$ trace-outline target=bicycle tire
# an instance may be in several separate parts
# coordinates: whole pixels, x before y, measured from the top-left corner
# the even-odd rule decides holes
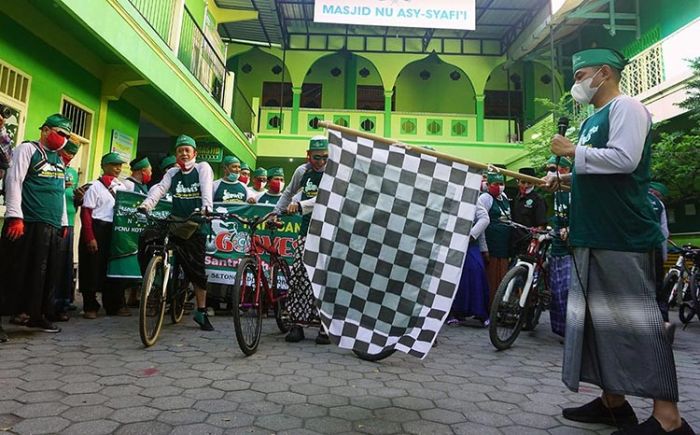
[[[527,279],[528,271],[525,266],[518,266],[509,270],[501,281],[495,294],[490,313],[489,337],[492,344],[497,350],[504,350],[510,348],[517,338],[522,329],[523,321],[523,310],[519,305],[519,301],[522,290],[520,291],[516,288],[512,289],[508,301],[504,301],[509,283],[517,278],[521,279],[523,286]]]
[[[697,314],[695,308],[691,302],[683,302],[680,306],[678,311],[679,315],[679,319],[682,324],[686,325],[691,322],[693,317]]]
[[[287,286],[289,285],[291,274],[289,267],[285,261],[277,257],[272,257],[270,264],[272,268],[271,281],[271,292],[277,300],[274,304],[275,319],[278,327],[281,333],[287,333],[291,327],[291,323],[286,310],[286,296],[280,296],[280,291],[278,288],[280,278],[283,278]]]
[[[353,353],[362,360],[372,362],[377,362],[386,358],[394,354],[396,350],[392,348],[391,349],[387,349],[380,352],[376,354],[371,354],[359,351],[353,349]]]
[[[700,307],[700,272],[694,271],[696,273],[691,273],[689,277],[689,291],[690,291],[695,310],[697,311],[698,307]]]
[[[158,255],[151,258],[145,272],[141,290],[141,296],[139,308],[139,331],[141,340],[145,347],[150,347],[156,343],[161,329],[165,313],[165,299],[162,289],[164,273],[163,257]]]
[[[262,325],[262,302],[258,296],[259,294],[260,284],[257,280],[257,261],[251,257],[246,257],[241,260],[238,266],[235,282],[232,292],[232,307],[233,319],[236,337],[239,346],[242,352],[247,356],[254,354],[257,350],[260,340]]]
[[[542,314],[545,309],[539,296],[539,290],[529,295],[529,299],[534,298],[536,298],[535,304],[528,300],[526,306],[525,313],[522,330],[525,331],[532,331],[536,328],[538,324]],[[545,285],[541,280],[539,285]]]
[[[668,300],[669,307],[675,306],[678,298],[678,284],[680,281],[677,275],[673,274],[667,273],[663,280],[662,287],[662,295],[668,295],[667,302]]]
[[[184,315],[185,307],[188,297],[188,283],[182,275],[182,270],[180,266],[173,267],[174,271],[170,279],[170,288],[171,292],[170,303],[170,317],[173,324],[179,323],[182,319]]]

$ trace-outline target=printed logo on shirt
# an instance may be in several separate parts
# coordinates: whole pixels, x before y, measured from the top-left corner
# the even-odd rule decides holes
[[[175,193],[174,197],[180,199],[195,199],[201,197],[200,192],[200,186],[198,182],[194,183],[189,186],[184,186],[182,181],[178,181],[178,183],[175,189]]]
[[[229,203],[234,202],[244,202],[245,200],[245,193],[243,192],[233,192],[229,191],[226,189],[224,189],[223,194],[223,202]]]
[[[65,180],[66,175],[63,166],[57,164],[53,164],[49,162],[45,162],[37,169],[37,176],[43,178],[64,178]]]
[[[306,184],[304,187],[304,193],[309,197],[313,197],[317,196],[318,192],[318,186],[309,179],[308,178]]]
[[[531,199],[527,199],[524,205],[527,208],[532,208],[534,203],[535,202]]]
[[[579,140],[578,145],[580,145],[589,144],[593,135],[597,133],[599,129],[599,125],[595,125],[583,132]]]

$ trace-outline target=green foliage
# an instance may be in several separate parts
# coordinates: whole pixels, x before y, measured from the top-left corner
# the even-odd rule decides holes
[[[661,132],[658,139],[652,144],[652,170],[653,178],[666,184],[670,188],[670,193],[667,199],[670,203],[682,201],[700,197],[700,127],[695,127],[688,131]],[[689,61],[695,75],[687,82],[688,97],[677,105],[688,110],[690,119],[700,121],[700,57]],[[657,124],[655,128],[659,127],[663,124]]]
[[[566,136],[574,143],[577,139],[580,125],[583,121],[588,116],[587,112],[580,110],[579,106],[572,102],[568,93],[561,97],[559,101],[554,102],[549,99],[536,99],[536,101],[552,114],[544,118],[533,127],[533,131],[532,138],[525,141],[524,145],[527,151],[528,158],[535,169],[539,174],[544,174],[544,166],[552,154],[550,149],[551,139],[557,132],[557,124],[560,117],[566,117],[570,119],[569,128]]]

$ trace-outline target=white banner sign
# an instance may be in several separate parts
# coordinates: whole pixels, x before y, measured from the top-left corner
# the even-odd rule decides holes
[[[314,22],[329,23],[384,26],[468,30],[476,30],[476,15],[475,0],[315,0]]]

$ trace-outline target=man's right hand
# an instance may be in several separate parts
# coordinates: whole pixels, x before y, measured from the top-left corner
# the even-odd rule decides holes
[[[300,204],[297,202],[291,202],[287,208],[287,213],[290,214],[295,214],[299,212],[300,210]]]
[[[94,239],[92,240],[87,242],[87,248],[88,252],[93,253],[93,254],[98,252],[98,245],[96,240]]]
[[[11,218],[7,224],[6,234],[9,240],[13,241],[17,240],[23,236],[25,231],[23,219],[17,218]]]

